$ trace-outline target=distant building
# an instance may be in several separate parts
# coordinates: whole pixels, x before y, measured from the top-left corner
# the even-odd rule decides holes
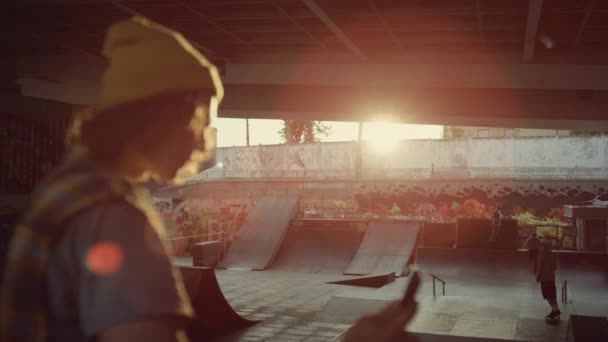
[[[535,137],[566,136],[574,135],[572,130],[542,129],[531,129],[509,128],[477,127],[444,126],[443,137],[445,139],[470,138],[512,138]]]

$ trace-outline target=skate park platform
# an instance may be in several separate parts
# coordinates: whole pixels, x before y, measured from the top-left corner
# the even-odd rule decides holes
[[[608,314],[608,294],[606,290],[605,254],[595,253],[557,252],[559,263],[556,282],[559,290],[568,279],[568,303],[560,303],[561,321],[556,325],[548,325],[544,318],[550,309],[542,298],[533,274],[532,263],[526,251],[412,247],[414,258],[408,268],[418,268],[423,274],[423,281],[417,296],[419,311],[407,330],[415,333],[420,341],[567,341],[568,320],[571,314],[584,315]],[[359,317],[379,310],[389,302],[400,299],[410,277],[402,277],[377,289],[330,283],[343,278],[359,254],[372,251],[370,259],[378,260],[374,253],[378,251],[396,251],[405,244],[383,245],[378,243],[370,249],[368,240],[374,240],[373,222],[359,222],[355,220],[305,220],[293,219],[287,228],[276,256],[263,272],[236,272],[232,270],[216,270],[218,282],[231,307],[247,321],[262,321],[251,327],[221,338],[217,341],[331,341],[344,334]],[[415,242],[417,226],[405,226],[407,238]],[[442,296],[441,283],[433,284],[433,275],[446,282],[446,293]],[[175,261],[187,266],[192,260],[188,258],[181,258]],[[399,254],[407,262],[407,252]],[[374,275],[375,267],[368,267]]]
[[[329,273],[335,275],[341,275],[346,269],[356,253],[365,232],[365,221],[337,220],[294,220],[288,230],[272,268],[278,270],[312,273]]]
[[[272,270],[261,272],[243,272],[224,270],[216,270],[219,283],[228,301],[237,313],[250,320],[262,320],[258,324],[239,333],[217,340],[222,341],[332,341],[347,330],[358,317],[378,310],[389,302],[400,298],[409,278],[401,278],[389,285],[393,290],[364,289],[326,283],[332,276],[326,273],[309,273]],[[478,298],[454,296],[433,296],[423,292],[419,296],[419,311],[413,322],[408,326],[408,330],[416,333],[422,341],[485,341],[506,340],[529,341],[566,341],[567,321],[572,310],[570,306],[561,305],[562,315],[560,324],[555,326],[547,325],[544,318],[549,308],[538,296],[532,300],[525,298],[515,301],[511,298]]]
[[[446,275],[446,297],[439,292],[433,297],[431,277],[425,277],[417,297],[420,304],[419,313],[407,329],[417,334],[420,341],[487,341],[506,340],[529,341],[566,341],[566,332],[570,314],[579,314],[576,301],[571,304],[560,304],[562,315],[559,325],[547,325],[544,318],[550,309],[540,296],[540,291],[535,283],[528,283],[527,274],[515,272],[515,265],[527,266],[520,252],[476,251],[487,259],[478,258],[485,267],[480,271],[470,270],[475,251],[457,252],[465,254],[459,258],[451,258],[454,265],[465,264],[458,270]],[[227,270],[216,270],[218,282],[228,301],[238,314],[249,320],[262,320],[259,324],[226,338],[221,341],[332,341],[347,330],[356,319],[362,315],[378,310],[387,303],[400,298],[409,280],[406,276],[378,289],[329,284],[327,282],[336,278],[338,270],[315,273],[272,268],[262,272],[239,272]],[[491,275],[492,265],[511,266],[512,270],[498,278],[504,284],[499,286],[499,281],[489,280],[485,286],[482,275]],[[448,252],[440,251],[439,256],[428,256],[439,259],[449,256]],[[181,264],[187,264],[190,259],[180,258]],[[428,254],[433,251],[423,251]]]

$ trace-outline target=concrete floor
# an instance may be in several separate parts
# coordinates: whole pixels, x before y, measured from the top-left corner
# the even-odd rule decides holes
[[[309,273],[274,270],[262,271],[238,271],[216,270],[217,277],[225,296],[236,311],[247,318],[264,321],[229,340],[236,341],[332,341],[347,329],[361,315],[377,310],[390,301],[399,299],[407,283],[407,278],[401,278],[385,287],[378,289],[326,284],[343,276],[330,273]],[[422,335],[421,341],[444,341],[449,336],[479,337],[493,339],[528,341],[566,341],[567,321],[572,308],[567,305],[562,307],[562,320],[559,325],[551,326],[545,323],[544,317],[549,311],[547,304],[541,300],[539,290],[530,288],[512,290],[490,286],[474,295],[480,284],[476,284],[470,291],[463,290],[466,286],[454,284],[454,290],[447,284],[445,296],[432,297],[432,283],[426,277],[418,297],[421,309],[407,330],[418,333],[438,334],[444,336]],[[181,264],[187,264],[189,260],[181,260]]]

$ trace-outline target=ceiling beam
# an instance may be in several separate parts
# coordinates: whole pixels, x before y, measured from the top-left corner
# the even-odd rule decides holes
[[[275,1],[270,0],[270,4],[274,7],[295,26],[302,32],[306,34],[310,39],[313,42],[317,44],[323,48],[326,48],[326,45],[321,41],[314,36],[310,31],[305,28],[292,16],[281,6]]]
[[[101,65],[105,64],[105,60],[99,53],[95,53],[82,48],[81,47],[72,45],[48,36],[44,34],[31,30],[22,28],[16,33],[19,35],[26,36],[32,38],[41,42],[45,42],[50,43],[55,46],[79,55],[83,55],[91,58],[93,62]]]
[[[584,31],[592,13],[592,11],[595,6],[597,1],[595,0],[590,0],[587,5],[583,19],[579,28],[577,31],[577,33],[574,44],[577,45],[580,41],[582,37]]]
[[[419,88],[354,87],[268,86],[226,85],[227,96],[220,108],[220,117],[298,120],[359,121],[377,120],[403,122],[414,124],[428,124],[528,128],[564,128],[571,129],[584,127],[608,127],[608,118],[604,115],[608,109],[608,92],[597,92],[592,99],[584,99],[576,91],[566,90],[551,90],[547,91],[503,89],[465,89],[443,88],[424,89]]]
[[[398,46],[403,49],[405,49],[403,44],[399,38],[388,24],[386,20],[382,14],[380,14],[380,12],[375,1],[376,0],[368,0],[368,3],[371,8],[373,13],[375,13],[378,19],[381,23],[383,27],[389,34],[393,42]]]
[[[314,0],[302,0],[305,5],[331,30],[334,35],[356,55],[363,60],[368,60],[367,56],[344,32],[333,20]]]
[[[480,40],[483,45],[486,41],[485,34],[483,20],[483,15],[482,17],[480,2],[482,0],[476,0],[475,3],[475,13],[479,34]]]
[[[540,19],[542,11],[543,0],[529,0],[529,5],[527,19],[524,42],[523,59],[525,62],[529,62],[533,60],[539,27]]]
[[[236,40],[240,43],[250,47],[250,44],[245,40],[231,31],[227,29],[223,26],[219,24],[214,20],[211,19],[190,5],[180,0],[172,0],[176,3],[193,14],[211,25],[216,29],[230,36]]]
[[[238,64],[232,63],[228,64],[223,78],[224,84],[279,85],[343,86],[371,87],[375,86],[398,87],[440,87],[473,88],[532,89],[577,89],[608,90],[608,66],[594,65],[569,65],[523,64],[519,63],[505,64],[458,64],[454,63],[436,64],[426,64],[422,63],[417,64],[401,63],[369,64],[365,63],[315,64]]]
[[[149,17],[142,13],[126,5],[118,0],[107,0],[111,5],[129,15],[134,16]],[[207,58],[214,59],[222,61],[227,61],[227,58],[218,54],[194,41],[190,39],[189,40],[194,47],[203,53]],[[149,19],[155,20],[153,17]]]

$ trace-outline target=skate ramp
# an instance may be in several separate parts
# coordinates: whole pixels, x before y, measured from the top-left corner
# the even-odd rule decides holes
[[[455,223],[435,223],[425,222],[422,229],[422,243],[424,247],[443,248],[453,248],[456,240],[456,231],[457,227]]]
[[[533,270],[533,265],[526,252],[491,250],[461,249],[417,248],[416,265],[423,273],[425,280],[422,290],[425,293],[432,293],[432,279],[431,274],[436,276],[447,282],[446,291],[449,295],[478,297],[482,297],[537,298],[539,294]],[[441,284],[436,284],[440,290]]]
[[[244,270],[263,270],[269,267],[277,253],[281,245],[290,221],[295,214],[298,201],[296,197],[285,197],[278,196],[274,197],[263,197],[257,199],[256,204],[249,213],[239,233],[228,250],[226,255],[217,268],[237,269]]]
[[[457,227],[456,246],[459,248],[487,248],[490,235],[491,232],[490,221],[486,219],[477,219],[461,218],[457,220]]]
[[[188,328],[188,335],[191,341],[206,341],[231,334],[249,327],[259,322],[245,319],[235,312],[225,298],[219,286],[214,270],[210,268],[180,267],[179,269],[182,275],[186,289],[191,301],[195,314],[195,318]]]
[[[357,251],[364,233],[360,229],[339,227],[325,226],[318,225],[318,227],[302,226],[292,226],[288,231],[272,268],[281,270],[318,273],[321,272],[341,273],[345,271]]]
[[[419,223],[399,222],[371,222],[368,227],[361,244],[348,268],[344,273],[348,275],[377,275],[393,273],[397,276],[401,276],[414,249],[420,228]]]

